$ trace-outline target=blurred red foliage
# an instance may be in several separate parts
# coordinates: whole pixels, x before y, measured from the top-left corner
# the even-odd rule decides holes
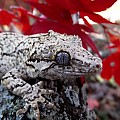
[[[94,30],[92,26],[87,20],[85,16],[87,16],[93,21],[100,24],[105,23],[109,23],[114,24],[109,21],[101,16],[95,13],[95,12],[99,12],[105,10],[113,5],[117,0],[109,0],[111,1],[105,0],[41,0],[41,2],[38,2],[38,0],[21,0],[18,4],[18,0],[16,0],[17,6],[11,7],[10,6],[10,10],[5,10],[3,5],[0,10],[0,20],[1,32],[4,31],[3,26],[6,25],[10,28],[11,28],[11,24],[18,28],[21,33],[29,35],[30,34],[41,33],[46,32],[51,29],[57,32],[70,34],[77,35],[81,38],[83,42],[83,46],[86,48],[89,46],[93,51],[99,55],[99,52],[95,44],[89,36],[90,33],[95,31]],[[109,37],[110,35],[111,41],[109,42],[113,43],[114,46],[109,46],[110,50],[112,47],[116,47],[119,49],[114,53],[113,53],[103,61],[103,66],[102,77],[109,79],[110,79],[113,75],[115,79],[120,85],[120,76],[119,78],[120,70],[120,47],[119,42],[120,44],[119,38],[118,40],[110,34],[108,33]],[[20,6],[20,2],[27,4],[26,8]],[[79,18],[83,20],[85,24],[84,25],[79,22]],[[39,14],[35,15],[34,14],[35,9],[37,9]],[[4,2],[4,6],[6,2]],[[73,19],[73,15],[75,16]],[[12,29],[9,30],[12,31]],[[29,10],[28,8],[29,5]]]
[[[108,80],[113,76],[116,82],[120,85],[120,51],[116,51],[116,52],[112,54],[103,60],[103,69],[101,74],[103,78],[106,78],[104,79]]]
[[[103,69],[101,73],[101,76],[107,80],[110,80],[110,78],[114,77],[115,81],[120,85],[120,35],[119,31],[115,32],[116,33],[112,33],[108,31],[107,30],[107,34],[108,34],[110,39],[110,43],[108,47],[110,50],[115,49],[115,52],[112,53],[107,57],[103,60]]]
[[[6,10],[2,9],[0,9],[0,25],[9,25],[12,21],[13,19],[17,19],[17,17],[12,13]]]

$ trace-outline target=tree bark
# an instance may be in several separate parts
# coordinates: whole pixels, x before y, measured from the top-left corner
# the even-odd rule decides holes
[[[55,92],[51,95],[45,95],[44,97],[51,102],[55,104],[56,108],[57,109],[45,108],[43,104],[39,103],[39,108],[41,112],[41,120],[96,120],[96,115],[93,110],[90,110],[88,106],[86,100],[87,102],[86,84],[81,83],[81,81],[79,78],[75,80],[77,81],[69,81],[57,80],[53,81],[45,80],[44,84],[44,88],[49,89],[53,89],[54,91]],[[34,112],[32,108],[29,108],[27,112],[26,113],[19,116],[16,116],[16,111],[24,107],[25,103],[25,101],[21,98],[19,96],[15,96],[2,86],[0,86],[0,119],[3,120],[36,120],[34,116]]]

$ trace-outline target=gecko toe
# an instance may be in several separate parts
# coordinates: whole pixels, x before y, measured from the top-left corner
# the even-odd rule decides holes
[[[52,90],[44,89],[40,89],[41,92],[39,93],[48,95],[54,93],[54,91]]]

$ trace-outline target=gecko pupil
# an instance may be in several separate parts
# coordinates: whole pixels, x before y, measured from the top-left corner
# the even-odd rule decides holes
[[[69,65],[70,61],[70,54],[68,52],[64,51],[61,51],[57,53],[55,59],[58,64],[63,65]]]

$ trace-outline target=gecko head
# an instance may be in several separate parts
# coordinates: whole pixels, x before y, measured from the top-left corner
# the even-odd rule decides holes
[[[64,34],[57,33],[52,31],[49,31],[47,35],[46,33],[47,40],[45,40],[43,45],[39,48],[41,48],[41,51],[38,52],[38,48],[36,51],[36,55],[34,55],[34,59],[38,60],[38,58],[40,58],[39,61],[34,62],[33,66],[38,69],[39,72],[40,70],[40,77],[44,77],[48,79],[54,80],[55,79],[72,79],[81,76],[89,74],[95,74],[101,71],[102,66],[102,62],[100,58],[98,57],[93,56],[92,54],[82,47],[82,43],[81,39],[77,36],[68,35]]]

